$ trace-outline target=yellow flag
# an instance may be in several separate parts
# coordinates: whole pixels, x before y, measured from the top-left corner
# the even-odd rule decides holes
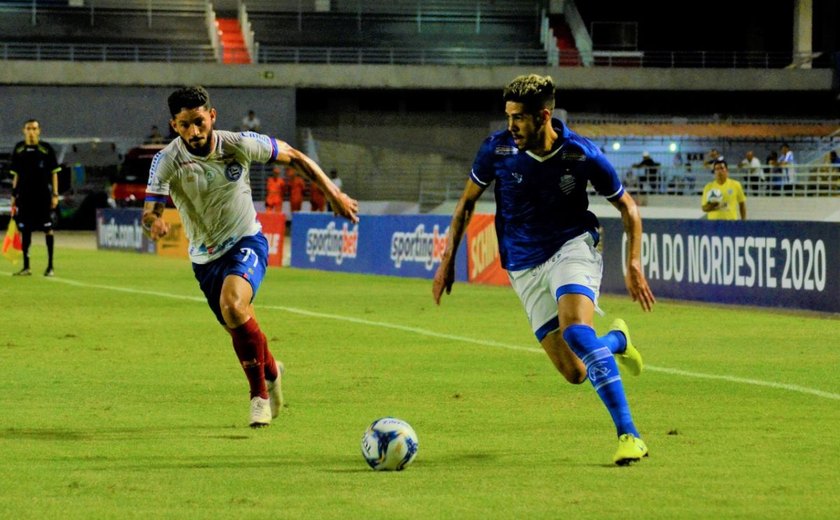
[[[8,227],[2,245],[2,255],[13,264],[16,264],[22,257],[22,237],[16,225],[14,218],[10,218]]]

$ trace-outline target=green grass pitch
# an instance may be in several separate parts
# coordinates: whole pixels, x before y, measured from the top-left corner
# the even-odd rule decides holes
[[[11,264],[0,265],[3,323],[0,335],[0,518],[322,518],[663,518],[835,518],[840,508],[838,450],[840,423],[840,319],[828,316],[660,301],[653,313],[645,314],[625,296],[602,296],[606,316],[595,323],[602,334],[614,317],[625,317],[648,366],[640,378],[624,377],[634,417],[650,449],[650,457],[629,468],[610,464],[616,444],[612,422],[589,385],[567,385],[540,350],[511,289],[457,284],[438,309],[432,302],[430,281],[271,268],[257,298],[257,316],[275,354],[286,363],[286,408],[270,428],[254,431],[247,428],[248,388],[225,332],[215,322],[194,281],[188,261],[117,252],[57,249],[56,279],[42,278],[44,247],[33,246],[33,277],[13,279]],[[376,473],[367,467],[358,449],[362,432],[373,419],[390,414],[412,423],[421,446],[414,464],[400,473]]]

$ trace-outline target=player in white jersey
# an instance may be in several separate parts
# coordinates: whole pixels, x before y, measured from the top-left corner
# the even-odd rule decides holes
[[[211,106],[208,92],[203,87],[185,87],[173,92],[168,99],[172,127],[180,136],[155,156],[151,166],[142,222],[147,234],[154,240],[168,235],[169,227],[162,217],[167,195],[171,197],[179,212],[189,243],[189,253],[195,275],[218,321],[231,335],[234,349],[249,382],[250,390],[250,425],[255,428],[269,425],[282,406],[280,382],[285,368],[269,351],[266,337],[257,323],[252,302],[266,271],[268,246],[256,216],[249,180],[250,164],[255,162],[291,165],[321,188],[331,203],[334,213],[354,222],[358,222],[358,203],[338,189],[313,160],[284,142],[268,136],[251,132],[237,133],[213,130],[217,111]]]

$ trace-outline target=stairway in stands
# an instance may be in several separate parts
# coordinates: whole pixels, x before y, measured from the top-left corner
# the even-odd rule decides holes
[[[251,63],[251,61],[242,33],[238,20],[235,18],[218,18],[217,24],[219,35],[223,50],[223,63],[230,64],[244,64]]]
[[[550,24],[555,36],[559,52],[559,66],[581,66],[581,62],[580,55],[570,28],[568,24],[563,16],[552,16],[550,20]]]

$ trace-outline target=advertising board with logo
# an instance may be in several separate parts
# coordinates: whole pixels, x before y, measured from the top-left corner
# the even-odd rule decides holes
[[[382,216],[362,215],[358,224],[321,213],[295,213],[292,229],[292,243],[291,265],[295,267],[410,277],[433,278],[445,248],[450,218],[436,215],[401,216]],[[467,281],[466,244],[462,241],[456,261],[456,280]]]
[[[263,233],[268,241],[269,249],[268,265],[278,267],[282,266],[283,259],[285,230],[285,217],[284,213],[266,212],[257,213],[257,217],[261,224]]]
[[[468,269],[470,282],[497,285],[509,285],[510,283],[507,273],[501,266],[495,223],[495,214],[474,214],[468,226],[467,233]]]
[[[714,302],[840,312],[840,227],[836,223],[802,222],[675,220],[647,219],[644,223],[642,246],[643,270],[655,295],[661,297]],[[605,275],[602,286],[604,292],[625,293],[623,256],[627,246],[620,219],[602,219],[604,248]]]
[[[102,249],[134,251],[154,254],[156,250],[155,243],[144,235],[141,223],[142,209],[138,208],[106,208],[97,210],[96,223],[97,248]]]

